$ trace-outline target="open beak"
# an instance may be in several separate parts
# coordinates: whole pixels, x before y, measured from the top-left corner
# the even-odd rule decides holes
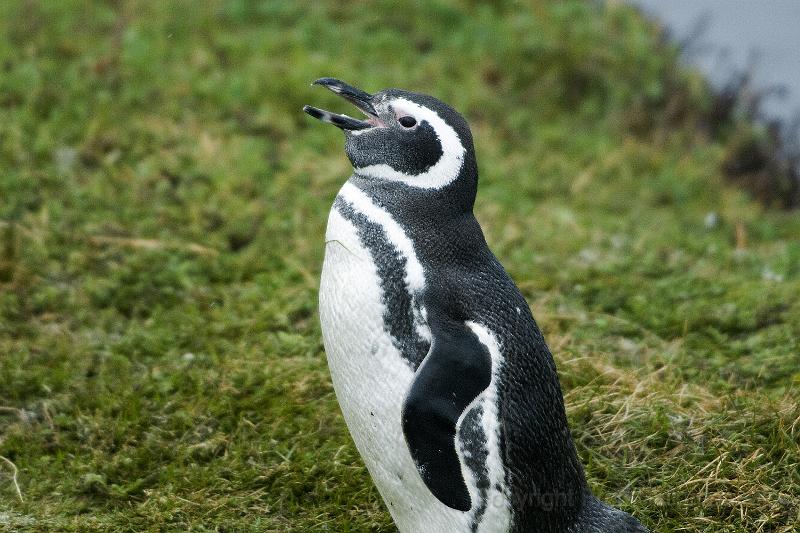
[[[304,111],[311,116],[320,120],[334,125],[344,130],[360,130],[373,127],[379,124],[377,113],[371,102],[372,95],[334,78],[327,77],[316,80],[312,85],[321,85],[349,101],[353,104],[367,116],[368,120],[360,120],[344,115],[335,113],[307,105],[303,107]]]

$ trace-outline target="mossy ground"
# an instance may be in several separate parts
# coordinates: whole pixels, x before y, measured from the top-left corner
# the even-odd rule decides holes
[[[315,312],[326,211],[349,170],[340,133],[301,114],[302,103],[345,109],[346,105],[308,82],[326,74],[340,77],[372,91],[392,85],[434,94],[463,111],[473,126],[482,173],[477,212],[490,244],[529,300],[557,358],[572,429],[592,486],[599,495],[635,514],[655,531],[796,531],[800,526],[800,214],[762,208],[722,181],[719,169],[727,147],[701,125],[712,99],[698,76],[675,69],[675,55],[635,12],[615,4],[603,10],[584,2],[479,3],[442,1],[414,4],[315,2],[14,1],[0,2],[0,457],[0,531],[138,531],[391,532],[394,528],[346,432],[329,380]]]

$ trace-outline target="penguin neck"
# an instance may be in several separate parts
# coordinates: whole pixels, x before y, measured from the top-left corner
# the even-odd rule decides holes
[[[404,182],[376,178],[356,172],[352,175],[349,181],[370,196],[372,200],[401,220],[404,226],[423,225],[427,227],[443,225],[471,216],[477,191],[478,171],[474,156],[470,154],[465,157],[456,177],[440,188],[415,187]]]

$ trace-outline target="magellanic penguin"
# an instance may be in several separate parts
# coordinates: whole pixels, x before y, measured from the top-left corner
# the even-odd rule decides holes
[[[355,170],[337,195],[329,216],[319,298],[324,343],[336,395],[352,437],[400,533],[452,533],[647,532],[635,518],[596,499],[590,492],[570,434],[554,361],[523,296],[488,247],[473,211],[479,174],[469,124],[453,108],[430,96],[391,88],[372,95],[330,77],[315,81],[353,103],[365,116],[365,121],[308,106],[303,109],[310,115],[345,131],[345,150]]]

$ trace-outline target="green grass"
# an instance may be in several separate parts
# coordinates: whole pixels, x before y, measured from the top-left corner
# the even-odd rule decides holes
[[[343,110],[342,102],[308,83],[323,75],[337,76],[369,90],[397,86],[434,94],[463,111],[473,126],[482,174],[476,211],[492,247],[525,293],[556,355],[572,430],[596,493],[640,517],[655,532],[793,532],[800,528],[800,214],[765,210],[722,180],[719,168],[728,147],[702,125],[712,100],[699,76],[675,68],[675,52],[661,44],[657,31],[631,10],[614,5],[602,11],[584,2],[501,3],[492,7],[470,2],[378,3],[206,2],[19,1],[0,2],[0,457],[0,531],[137,531],[392,532],[394,527],[343,425],[327,372],[316,313],[316,296],[327,210],[349,171],[340,133],[301,114],[305,102]]]

